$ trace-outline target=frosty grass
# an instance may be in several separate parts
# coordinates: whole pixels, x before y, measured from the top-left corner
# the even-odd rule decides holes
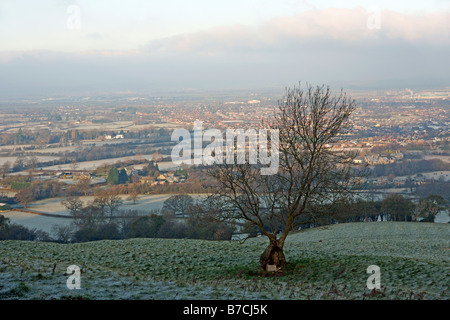
[[[282,274],[267,274],[259,270],[259,257],[268,242],[264,237],[250,239],[243,243],[235,241],[212,241],[177,239],[133,239],[70,244],[16,241],[0,241],[0,299],[243,299],[449,299],[450,224],[398,222],[340,224],[302,231],[289,236],[285,248],[286,257],[289,262]],[[381,269],[381,290],[372,292],[366,288],[366,281],[369,276],[366,272],[368,265],[378,265]],[[80,290],[69,290],[65,284],[69,275],[65,274],[67,267],[74,264],[82,269]]]

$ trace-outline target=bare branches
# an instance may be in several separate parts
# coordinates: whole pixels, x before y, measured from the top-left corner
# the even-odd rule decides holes
[[[342,138],[351,126],[350,117],[355,108],[355,103],[342,92],[337,96],[333,96],[329,87],[320,86],[314,87],[307,85],[306,90],[298,87],[286,89],[286,94],[278,104],[278,108],[270,125],[270,129],[277,129],[279,133],[279,165],[278,172],[272,175],[261,176],[258,165],[242,164],[217,164],[210,168],[209,172],[218,182],[215,198],[222,200],[222,206],[234,213],[227,216],[247,221],[259,228],[263,234],[272,239],[279,239],[278,247],[282,248],[285,239],[291,230],[303,223],[311,223],[327,212],[329,207],[338,200],[348,197],[353,186],[351,180],[354,175],[355,166],[353,162],[355,155],[344,152],[338,152],[330,148],[332,144]]]
[[[342,155],[330,151],[328,147],[349,125],[349,118],[355,107],[354,102],[350,100],[342,93],[337,97],[332,97],[330,88],[308,86],[306,92],[300,88],[288,89],[284,100],[279,103],[279,111],[276,117],[275,125],[280,129],[280,151],[281,155],[280,164],[282,175],[285,171],[291,178],[295,176],[297,183],[292,185],[296,188],[291,188],[292,195],[298,195],[290,202],[298,209],[304,201],[321,187],[325,187],[325,182],[334,182],[332,178],[342,178],[340,172],[345,165]]]

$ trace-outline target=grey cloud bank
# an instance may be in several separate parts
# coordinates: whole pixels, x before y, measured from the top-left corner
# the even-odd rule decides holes
[[[120,90],[143,91],[183,89],[248,89],[266,87],[281,87],[300,80],[357,88],[424,87],[446,86],[450,85],[450,66],[447,61],[450,54],[450,13],[444,12],[405,15],[390,11],[379,11],[379,29],[370,29],[367,23],[371,13],[362,8],[313,10],[294,16],[273,19],[260,26],[225,26],[151,41],[134,50],[124,51],[113,50],[76,52],[36,51],[0,51],[0,93],[46,93]],[[99,38],[99,34],[90,34],[86,36]]]

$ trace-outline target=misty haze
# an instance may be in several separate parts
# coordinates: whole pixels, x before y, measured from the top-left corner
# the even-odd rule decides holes
[[[188,1],[17,1],[7,0],[0,2],[0,300],[165,300],[171,303],[149,305],[178,319],[188,315],[284,317],[304,306],[304,300],[449,300],[450,196],[450,5],[448,1],[278,1],[272,0]]]

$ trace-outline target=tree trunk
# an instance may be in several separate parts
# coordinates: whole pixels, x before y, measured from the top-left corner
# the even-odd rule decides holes
[[[283,251],[283,243],[275,238],[270,238],[270,243],[266,249],[265,249],[260,258],[260,264],[264,271],[277,271],[282,268],[285,264],[286,260]]]

